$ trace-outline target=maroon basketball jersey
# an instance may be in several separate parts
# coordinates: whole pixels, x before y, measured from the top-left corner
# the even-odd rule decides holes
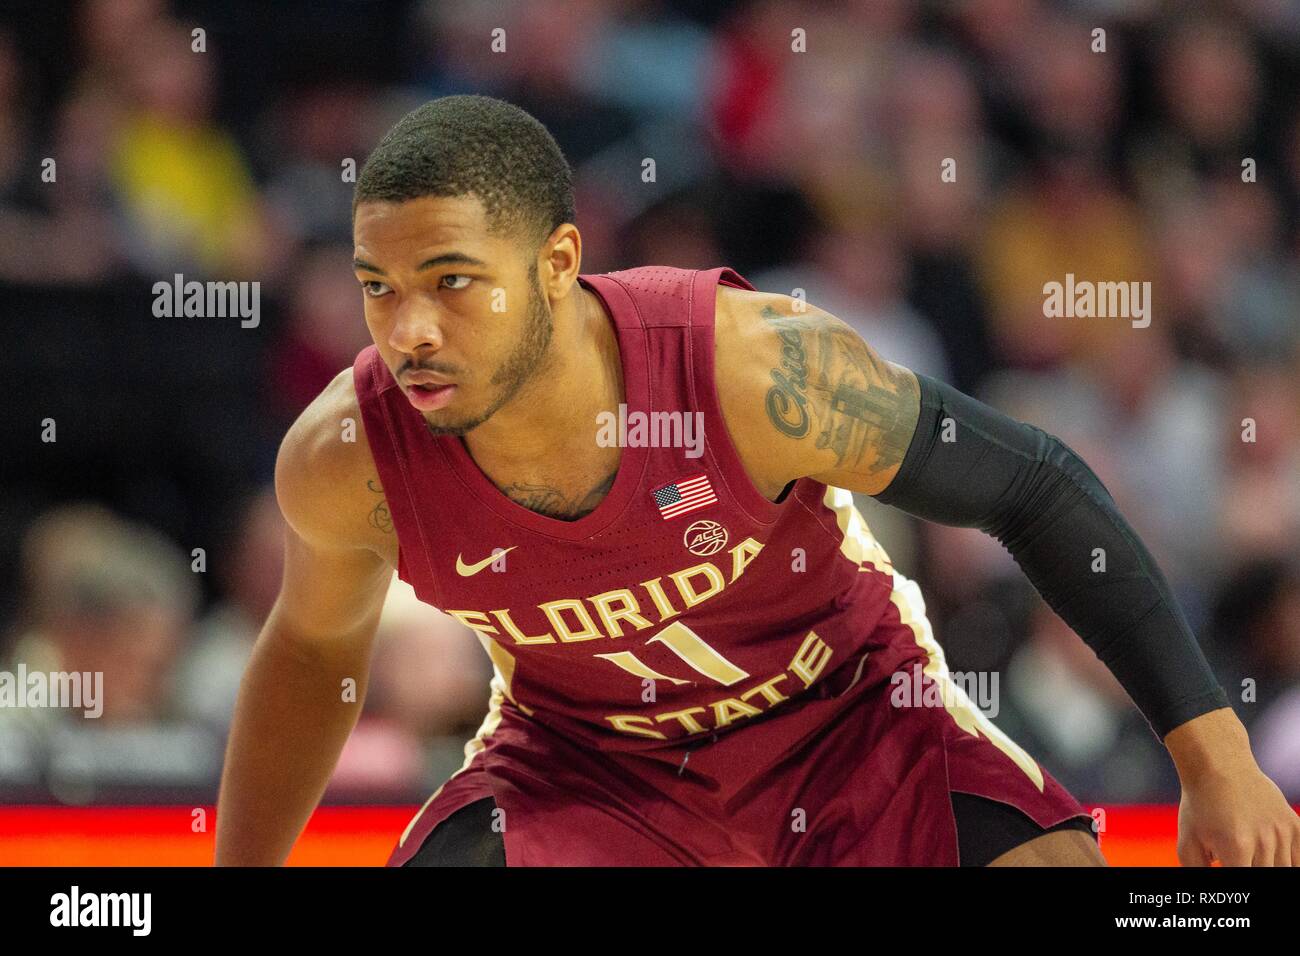
[[[750,481],[725,426],[714,378],[714,318],[716,283],[752,290],[747,281],[726,267],[703,271],[647,267],[578,279],[601,298],[616,328],[627,398],[614,434],[627,433],[614,486],[595,510],[574,522],[544,517],[510,500],[481,472],[458,437],[432,435],[373,347],[361,351],[354,366],[356,394],[400,543],[399,575],[424,600],[475,630],[495,666],[491,712],[468,754],[499,724],[503,707],[512,721],[540,721],[576,742],[601,750],[654,751],[703,735],[716,735],[802,709],[795,701],[838,697],[861,678],[869,654],[877,681],[897,662],[928,658],[926,673],[946,673],[914,583],[896,574],[845,490],[802,477],[777,504],[763,497]],[[703,422],[702,454],[692,458],[683,430],[676,444],[664,444],[662,428],[641,427],[656,412],[676,412],[683,422]],[[963,706],[964,721],[986,723]],[[892,627],[880,624],[893,601]],[[592,421],[593,442],[603,425]]]

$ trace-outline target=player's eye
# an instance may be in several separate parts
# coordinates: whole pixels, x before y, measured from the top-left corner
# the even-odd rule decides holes
[[[441,278],[444,284],[449,280],[463,280],[462,284],[454,285],[449,285],[445,287],[454,290],[461,290],[467,287],[472,278],[466,275],[458,274],[450,274]]]
[[[375,298],[381,297],[392,290],[384,283],[374,280],[366,280],[361,283],[365,294],[370,297]]]

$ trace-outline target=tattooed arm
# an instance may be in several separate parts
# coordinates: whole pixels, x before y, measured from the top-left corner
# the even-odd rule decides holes
[[[729,290],[722,294],[718,380],[727,382],[723,411],[755,480],[774,482],[805,476],[867,494],[916,516],[948,525],[980,528],[1003,544],[1044,599],[1112,671],[1169,750],[1183,785],[1178,853],[1187,864],[1300,865],[1300,823],[1279,789],[1255,764],[1245,729],[1231,709],[1160,569],[1096,475],[1064,442],[1038,428],[1010,418],[945,384],[882,361],[842,322],[812,307],[798,313],[789,297]]]
[[[761,490],[779,489],[789,480],[805,476],[839,487],[872,495],[881,493],[897,475],[917,424],[920,394],[915,374],[882,358],[846,323],[824,311],[779,294],[750,292],[720,286],[718,317],[718,382],[738,380],[740,387],[719,387],[725,416],[741,455]],[[761,393],[761,408],[753,399]]]

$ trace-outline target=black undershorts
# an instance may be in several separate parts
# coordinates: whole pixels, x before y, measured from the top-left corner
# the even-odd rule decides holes
[[[1021,811],[1007,804],[959,792],[950,792],[957,825],[961,866],[983,866],[1011,849],[1046,833],[1075,828],[1092,836],[1091,820],[1076,816],[1046,829],[1040,827]],[[506,866],[503,836],[492,829],[493,815],[496,805],[493,798],[487,797],[468,804],[450,815],[432,831],[420,848],[404,866],[415,867]]]

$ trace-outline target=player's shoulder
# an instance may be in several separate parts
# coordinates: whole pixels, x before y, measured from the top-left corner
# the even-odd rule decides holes
[[[374,528],[365,520],[371,509],[383,502],[383,492],[366,435],[350,367],[340,372],[299,415],[287,431],[277,455],[275,478],[277,498],[287,521],[304,538],[338,546],[374,547]]]
[[[752,375],[737,377],[736,373],[756,369],[766,364],[778,333],[774,320],[788,311],[789,297],[773,293],[731,287],[720,283],[717,287],[714,318],[715,360],[720,373],[718,377],[720,389],[728,384],[733,386],[758,380]]]
[[[804,332],[830,331],[839,334],[856,334],[850,326],[841,319],[801,298],[779,293],[733,287],[718,283],[715,310],[715,329],[718,338],[753,345],[761,342],[777,346],[787,337],[781,334],[793,330]]]
[[[804,299],[783,294],[719,286],[715,316],[715,343],[720,391],[724,388],[723,375],[727,377],[726,387],[782,393],[774,397],[778,406],[806,403],[814,386],[824,389],[834,381],[839,385],[838,373],[849,372],[858,385],[905,370],[883,360],[849,323]],[[783,416],[772,419],[779,431],[790,434],[782,425]]]

